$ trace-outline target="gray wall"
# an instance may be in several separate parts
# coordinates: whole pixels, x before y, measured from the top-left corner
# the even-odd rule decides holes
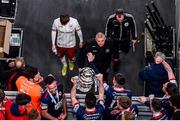
[[[63,78],[59,75],[60,62],[58,58],[51,53],[51,35],[50,37],[51,30],[51,26],[54,19],[58,17],[61,13],[66,12],[72,16],[78,19],[82,29],[85,41],[89,39],[94,37],[97,32],[100,31],[104,32],[105,24],[108,16],[113,13],[114,10],[121,7],[130,13],[133,14],[137,24],[138,34],[139,40],[142,40],[140,34],[143,30],[144,26],[143,22],[145,17],[145,3],[149,2],[149,0],[18,0],[18,9],[15,23],[15,27],[23,28],[24,32],[23,43],[23,55],[28,65],[29,64],[38,67],[43,76],[45,76],[50,73],[52,73],[58,78],[62,79],[66,89],[65,90],[69,91],[69,83],[70,85],[69,77]],[[144,62],[143,49],[143,41],[136,46],[136,52],[132,54],[132,51],[127,55],[126,60],[121,66],[121,72],[127,76],[128,82],[128,87],[133,90],[135,94],[142,95],[143,87],[143,83],[138,78],[138,73],[139,69],[143,67]],[[174,0],[155,0],[155,3],[160,11],[165,21],[168,25],[175,25],[175,7]]]

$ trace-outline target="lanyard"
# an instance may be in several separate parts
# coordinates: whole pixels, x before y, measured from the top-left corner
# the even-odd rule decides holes
[[[49,91],[48,89],[47,91],[50,96],[52,100],[52,103],[53,101],[56,105],[57,103],[55,99]],[[59,103],[59,99],[58,90],[56,90],[56,97]]]

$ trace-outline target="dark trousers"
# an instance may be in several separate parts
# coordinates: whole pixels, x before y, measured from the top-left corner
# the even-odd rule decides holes
[[[121,52],[125,53],[126,55],[129,51],[130,47],[130,40],[128,39],[121,41],[114,40],[114,49],[113,53],[114,51],[113,56],[114,60],[113,58],[114,62],[113,60],[113,67],[114,75],[116,72],[117,74],[119,69],[120,63],[120,56],[119,56]]]

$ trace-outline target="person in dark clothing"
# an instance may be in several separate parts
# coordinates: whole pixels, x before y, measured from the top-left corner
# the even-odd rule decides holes
[[[13,59],[8,59],[4,61],[1,61],[1,65],[4,70],[9,70],[14,67],[15,67],[15,60]]]
[[[107,73],[109,69],[111,61],[111,57],[113,54],[113,41],[109,41],[109,39],[106,39],[105,35],[102,33],[100,32],[96,34],[96,36],[95,41],[93,38],[93,41],[87,42],[83,47],[80,52],[80,56],[78,60],[78,64],[79,68],[81,68],[85,67],[85,58],[87,61],[87,57],[85,56],[92,56],[93,58],[93,60],[92,60],[99,72],[103,74],[105,82],[106,80],[107,82]]]
[[[180,100],[180,94],[176,94],[178,95],[174,95],[170,97],[170,105],[174,108],[174,112],[173,115],[171,119],[174,120],[180,120],[180,102],[179,104]]]
[[[6,74],[6,72],[10,72],[8,71],[15,67],[15,60],[11,59],[6,59],[8,60],[4,60],[0,61],[0,88],[6,90],[7,88],[7,78],[9,75],[9,73]]]
[[[165,70],[162,65],[158,64],[152,64],[150,67],[146,68],[139,73],[139,77],[143,80],[145,80],[146,84],[145,92],[145,96],[148,96],[150,94],[155,94],[156,97],[162,97],[164,94],[162,90],[161,91],[162,87],[162,84],[166,82],[168,80],[167,78],[167,74]]]
[[[131,41],[133,45],[134,46],[137,41],[137,34],[136,25],[134,17],[130,14],[126,13],[124,13],[124,10],[120,8],[115,11],[115,14],[109,16],[108,20],[107,21],[106,27],[105,34],[107,38],[111,38],[114,42],[114,49],[115,53],[114,60],[114,72],[118,72],[119,62],[119,51],[121,51],[125,53],[126,55],[129,52]]]
[[[42,95],[41,100],[41,104],[42,112],[41,112],[44,119],[49,120],[65,120],[67,117],[67,102],[64,93],[63,89],[63,85],[60,82],[56,81],[55,77],[54,76],[50,74],[44,80],[46,85],[46,89]]]
[[[155,63],[151,64],[150,66],[146,67],[139,72],[139,77],[146,82],[145,95],[146,96],[150,96],[148,95],[153,94],[157,97],[161,97],[165,94],[164,93],[162,90],[163,84],[167,82],[168,80],[168,76],[167,72],[162,64],[162,60],[166,59],[165,58],[165,55],[163,53],[159,52],[158,51],[155,55]]]
[[[162,101],[159,99],[154,98],[154,99],[151,100],[150,106],[152,113],[153,111],[153,116],[149,119],[152,120],[167,120],[168,118],[168,117],[165,112],[166,111],[162,111]]]
[[[161,58],[155,60],[159,60],[159,63],[161,63],[165,69],[168,75],[168,79],[169,81],[164,84],[163,83],[163,87],[162,89],[165,94],[162,99],[162,103],[164,110],[165,110],[168,117],[168,119],[172,119],[171,118],[173,114],[174,110],[170,105],[170,103],[169,98],[174,95],[179,94],[178,88],[177,86],[177,82],[174,74],[172,69],[168,63],[163,59],[161,57],[163,56],[158,56]],[[156,63],[158,63],[157,61]]]
[[[10,69],[4,68],[0,68],[0,79],[5,86],[3,87],[9,91],[17,91],[17,88],[15,83],[18,77],[19,77],[24,74],[23,71],[24,73],[25,66],[25,62],[23,58],[21,57],[17,57],[14,62],[14,67],[8,68]]]
[[[156,97],[155,99],[153,94],[148,96],[150,97],[148,98],[144,97],[146,96],[141,96],[139,99],[140,102],[145,104],[146,106],[150,107],[150,109],[153,114],[150,119],[151,120],[167,120],[168,118],[168,116],[165,109],[163,107],[162,100],[157,98]]]
[[[124,112],[128,111],[133,113],[135,115],[135,119],[137,118],[138,114],[138,109],[136,105],[134,104],[132,104],[132,102],[130,98],[126,96],[119,96],[119,99],[117,99],[117,105],[111,112],[111,117],[110,115],[111,120],[122,120],[122,115],[123,117]]]
[[[28,106],[31,100],[31,97],[28,95],[24,93],[25,94],[21,93],[23,94],[18,94],[16,97],[15,101],[9,100],[7,100],[7,101],[4,105],[6,113],[6,118],[9,120],[28,120],[27,111],[26,106]]]
[[[71,81],[73,84],[73,86],[71,90],[71,100],[73,107],[73,109],[76,114],[77,121],[78,120],[98,120],[102,119],[102,117],[104,113],[105,109],[104,102],[104,96],[103,79],[103,75],[101,74],[100,73],[97,77],[97,78],[99,82],[99,86],[98,93],[99,91],[98,97],[98,101],[96,101],[96,97],[94,93],[90,92],[87,93],[85,99],[85,106],[82,106],[77,99],[76,94],[77,84],[77,80],[73,78],[72,77]]]
[[[106,99],[105,100],[105,108],[106,106],[105,114],[104,118],[106,119],[110,119],[110,113],[113,109],[113,108],[117,106],[117,100],[119,96],[126,96],[130,98],[131,100],[132,95],[132,91],[124,88],[124,86],[127,80],[126,79],[121,73],[118,73],[114,75],[112,82],[114,84],[110,85],[105,84],[107,83],[102,84],[104,85]]]
[[[163,88],[162,89],[165,94],[162,98],[162,105],[164,109],[165,110],[169,120],[170,120],[172,116],[174,111],[173,107],[170,106],[169,98],[173,95],[175,95],[179,93],[178,88],[175,83],[169,82],[165,82],[167,83],[163,84]]]

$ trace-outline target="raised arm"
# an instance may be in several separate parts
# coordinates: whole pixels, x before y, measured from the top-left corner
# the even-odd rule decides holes
[[[163,59],[162,64],[167,72],[168,74],[168,78],[171,82],[172,81],[174,80],[174,84],[176,79],[172,69],[168,63],[164,60]]]
[[[98,100],[104,100],[104,93],[103,80],[103,75],[102,74],[98,74],[97,77],[97,78],[99,82],[99,95]]]
[[[79,103],[76,97],[76,93],[77,83],[75,79],[74,78],[73,76],[71,79],[71,81],[73,84],[73,86],[71,90],[71,99],[73,107],[76,103]]]

